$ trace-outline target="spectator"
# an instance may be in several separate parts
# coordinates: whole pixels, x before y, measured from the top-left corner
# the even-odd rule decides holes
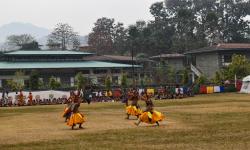
[[[29,92],[28,101],[28,105],[30,105],[31,106],[33,101],[33,97],[32,92]]]

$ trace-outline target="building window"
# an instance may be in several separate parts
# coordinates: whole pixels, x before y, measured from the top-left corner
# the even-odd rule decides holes
[[[94,70],[94,72],[93,70],[94,74],[106,74],[107,72],[107,70]]]
[[[115,74],[121,73],[121,70],[119,69],[113,69],[112,68],[111,73],[117,73]]]
[[[231,64],[232,60],[232,55],[222,55],[222,60],[221,58],[222,64],[223,66],[227,66]]]
[[[74,77],[71,77],[70,80],[70,86],[73,87],[74,87],[75,83],[74,82]]]
[[[90,74],[90,70],[82,70],[79,72],[82,72],[82,74]]]
[[[97,79],[97,83],[100,84],[104,85],[105,83],[105,77],[98,77]]]
[[[119,82],[118,77],[119,76],[113,76],[112,79],[112,83],[116,85],[118,85],[118,80]]]
[[[60,77],[56,77],[56,81],[58,82],[62,82],[61,81]]]

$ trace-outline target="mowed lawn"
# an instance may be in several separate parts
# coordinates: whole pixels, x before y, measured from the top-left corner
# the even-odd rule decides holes
[[[48,106],[38,106],[14,108],[0,108],[0,150],[11,149],[11,150],[20,149],[29,150],[44,149],[48,150],[69,149],[94,149],[112,149],[116,150],[129,149],[140,149],[147,150],[156,149],[193,150],[197,149],[208,150],[222,150],[241,149],[245,150],[250,149],[250,95],[246,95],[233,93],[234,94],[224,94],[202,95],[184,99],[155,101],[155,109],[164,113],[166,117],[159,127],[152,125],[142,124],[138,127],[133,124],[137,119],[125,120],[125,108],[123,104],[119,103],[94,103],[90,105],[82,104],[80,110],[86,115],[88,120],[84,125],[84,129],[78,130],[72,130],[64,123],[64,119],[61,117],[64,105]],[[144,102],[140,105],[145,108]]]

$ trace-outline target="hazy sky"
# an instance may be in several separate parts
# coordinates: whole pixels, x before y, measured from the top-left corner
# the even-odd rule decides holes
[[[47,28],[52,29],[58,22],[68,23],[73,26],[76,31],[83,35],[88,34],[91,30],[95,21],[101,17],[108,17],[115,18],[115,20],[122,22],[126,25],[132,24],[139,20],[148,20],[152,18],[149,12],[149,8],[153,3],[162,0],[0,0],[0,26],[13,22],[18,22],[31,23],[38,26]]]

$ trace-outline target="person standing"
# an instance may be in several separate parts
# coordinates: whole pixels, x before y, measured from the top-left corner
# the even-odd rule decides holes
[[[4,106],[8,106],[8,102],[9,100],[8,96],[8,92],[7,90],[4,96]]]
[[[17,106],[18,106],[19,102],[19,96],[17,91],[15,94],[14,101],[14,105]]]
[[[24,96],[22,90],[20,90],[19,97],[18,106],[23,106],[24,104]]]
[[[33,101],[33,97],[32,92],[29,92],[28,100],[28,104],[31,106]]]
[[[5,90],[3,90],[1,102],[1,105],[3,108],[4,104],[5,92]]]

